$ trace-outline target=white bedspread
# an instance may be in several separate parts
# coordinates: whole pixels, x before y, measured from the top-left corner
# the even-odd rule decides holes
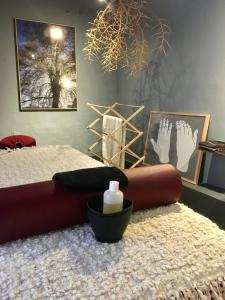
[[[209,220],[180,204],[174,204],[170,206],[134,213],[122,240],[114,244],[103,244],[96,241],[88,225],[80,226],[11,243],[0,246],[0,300],[13,299],[40,299],[44,300],[55,299],[69,300],[76,299],[116,300],[137,299],[225,299],[225,233]]]
[[[103,166],[103,164],[92,158],[69,146],[40,146],[29,148],[25,148],[8,151],[4,150],[0,150],[0,188],[4,187],[13,186],[42,181],[51,180],[53,175],[58,172],[73,170],[92,167],[98,167]]]

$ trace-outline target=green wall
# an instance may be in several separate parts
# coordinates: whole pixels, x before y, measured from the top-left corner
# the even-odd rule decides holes
[[[79,0],[8,0],[1,4],[0,17],[0,34],[1,38],[0,53],[0,138],[13,134],[25,134],[33,136],[37,139],[38,144],[69,144],[85,152],[93,139],[93,135],[89,133],[86,127],[96,116],[87,106],[85,102],[91,102],[101,104],[105,104],[113,102],[116,97],[116,74],[106,74],[101,70],[101,66],[97,63],[90,64],[84,57],[82,51],[85,41],[85,32],[88,27],[88,22],[91,22],[100,6],[97,1]],[[61,112],[19,112],[17,81],[15,49],[13,18],[19,18],[31,20],[48,22],[68,25],[76,27],[76,40],[78,88],[78,111],[69,112],[65,111]]]
[[[137,120],[138,126],[147,132],[148,115],[151,110],[195,112],[204,112],[212,114],[208,138],[225,140],[225,124],[224,120],[225,102],[225,39],[223,29],[225,25],[225,0],[219,0],[153,0],[153,7],[157,14],[167,20],[171,28],[171,48],[165,57],[159,60],[153,60],[151,69],[134,78],[128,77],[124,71],[108,74],[103,72],[98,62],[89,63],[84,57],[82,50],[85,40],[85,32],[88,26],[88,22],[92,21],[97,11],[104,4],[99,4],[96,0],[92,1],[86,0],[7,0],[1,5],[0,18],[0,33],[1,37],[0,58],[0,138],[12,134],[27,134],[36,137],[38,144],[69,144],[85,152],[94,139],[93,135],[89,133],[86,127],[96,116],[87,106],[85,102],[92,102],[100,104],[111,104],[115,99],[123,103],[145,104],[145,111]],[[76,27],[77,44],[76,42],[78,78],[78,112],[19,112],[13,20],[14,17],[48,22],[66,24]],[[206,182],[208,177],[214,180],[213,184],[225,185],[224,173],[225,169],[224,159],[207,155],[204,173],[204,178]],[[138,146],[139,151],[143,153],[145,138],[146,134]],[[146,33],[150,41],[151,31]],[[217,165],[221,165],[219,171]]]
[[[146,108],[145,113],[143,118],[139,120],[139,124],[146,133],[147,129],[147,121],[150,110],[210,113],[211,119],[208,138],[213,139],[218,139],[225,140],[225,124],[224,120],[225,104],[225,37],[224,33],[225,23],[225,0],[219,0],[153,0],[153,9],[162,17],[166,19],[171,28],[172,35],[170,40],[171,48],[168,52],[166,57],[159,60],[153,60],[151,69],[136,78],[128,78],[124,71],[119,72],[118,77],[118,99],[123,102],[144,104]],[[204,173],[204,180],[207,180],[208,174],[214,179],[214,184],[222,177],[219,183],[225,185],[225,156],[223,159],[223,171],[219,170],[215,165],[217,158],[207,155],[206,160],[206,167]],[[139,150],[143,152],[144,144],[144,139],[143,143],[139,145]],[[146,32],[149,41],[150,39],[151,31]]]

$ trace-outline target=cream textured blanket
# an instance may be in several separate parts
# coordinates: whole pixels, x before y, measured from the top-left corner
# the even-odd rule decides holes
[[[63,145],[61,146],[42,146],[12,150],[0,150],[0,188],[4,187],[13,186],[42,181],[51,180],[53,175],[57,172],[60,172],[85,168],[103,166],[103,164],[97,161],[75,149],[68,146]]]
[[[124,236],[123,240],[115,244],[102,244],[95,240],[89,225],[79,226],[69,229],[14,242],[0,246],[0,299],[30,299],[61,299],[65,300],[80,299],[96,299],[100,300],[111,299],[117,300],[132,299],[225,299],[225,233],[209,220],[191,210],[185,206],[177,203],[169,206],[135,213],[132,217]]]

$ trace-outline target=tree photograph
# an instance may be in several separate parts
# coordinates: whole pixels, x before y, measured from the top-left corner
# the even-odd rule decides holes
[[[28,111],[33,110],[77,110],[77,86],[75,40],[75,28],[67,26],[32,21],[16,19],[15,23],[18,73],[20,109]]]

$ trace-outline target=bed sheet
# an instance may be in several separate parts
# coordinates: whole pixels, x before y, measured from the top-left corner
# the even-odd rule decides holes
[[[30,147],[13,150],[0,150],[0,188],[25,184],[44,181],[51,180],[53,175],[57,172],[60,172],[85,168],[105,166],[102,163],[75,149],[67,145],[57,145],[55,146],[51,145],[49,146],[44,146]]]

